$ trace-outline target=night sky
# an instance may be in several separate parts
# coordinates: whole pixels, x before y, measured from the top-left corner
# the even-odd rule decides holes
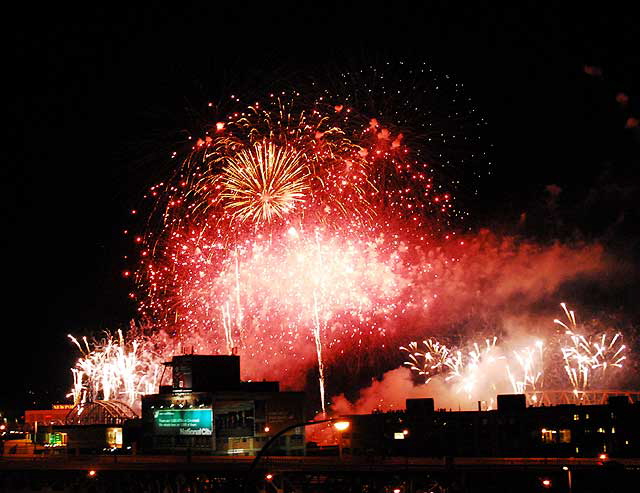
[[[141,206],[144,189],[161,177],[179,131],[189,125],[190,109],[256,84],[263,88],[289,76],[322,67],[352,69],[386,59],[428,60],[433,68],[461,81],[487,119],[493,171],[471,209],[471,227],[510,228],[524,211],[532,217],[527,235],[548,240],[552,235],[598,238],[629,261],[629,282],[620,302],[631,303],[637,298],[639,128],[629,118],[640,118],[638,28],[631,13],[605,3],[590,12],[584,2],[564,11],[527,3],[497,11],[473,2],[474,8],[451,2],[424,2],[430,6],[407,6],[395,1],[380,9],[367,2],[358,8],[278,8],[275,2],[261,7],[244,2],[227,2],[207,7],[132,9],[86,7],[79,11],[59,5],[42,10],[29,7],[6,16],[5,102],[8,109],[2,170],[4,289],[1,369],[5,375],[0,395],[0,409],[23,408],[31,390],[39,406],[61,400],[71,385],[70,371],[76,352],[65,336],[127,325],[136,312],[127,295],[132,286],[121,274],[130,265],[122,258],[135,252],[122,230],[139,227],[128,212]],[[543,213],[546,185],[560,186],[559,211],[563,226],[549,229]],[[629,96],[626,106],[615,100],[619,92]]]

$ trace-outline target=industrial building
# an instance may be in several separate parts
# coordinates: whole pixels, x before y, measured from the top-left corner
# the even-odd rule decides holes
[[[182,355],[174,357],[167,365],[172,371],[172,386],[161,386],[159,394],[143,396],[142,401],[142,434],[141,451],[152,453],[193,453],[219,455],[255,455],[272,436],[288,426],[305,421],[304,403],[305,395],[301,392],[280,392],[278,382],[241,382],[239,356]],[[305,455],[305,433],[303,427],[298,427],[285,434],[271,448],[273,455]]]
[[[469,457],[578,457],[593,458],[601,456],[640,457],[640,402],[632,403],[627,396],[611,396],[607,405],[581,405],[571,404],[552,406],[527,407],[524,394],[498,396],[497,410],[479,411],[435,411],[433,399],[408,399],[405,411],[348,416],[352,427],[342,435],[342,456],[352,456]]]

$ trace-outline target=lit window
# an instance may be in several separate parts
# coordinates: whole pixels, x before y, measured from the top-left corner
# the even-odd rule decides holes
[[[589,414],[587,414],[589,413],[585,414],[585,419],[587,419],[588,421],[589,417]]]
[[[615,427],[612,427],[611,430],[611,434],[615,434],[616,432]]]
[[[600,433],[605,433],[605,432],[604,428],[601,427],[597,429],[597,432]]]
[[[562,443],[570,443],[571,441],[571,430],[567,429],[561,429],[563,430],[559,430],[559,442]]]
[[[543,428],[541,431],[541,439],[543,443],[552,443],[556,441],[554,434],[558,433],[554,430],[550,430]]]
[[[573,420],[576,421],[578,421],[580,418],[579,414],[574,414],[573,416]]]

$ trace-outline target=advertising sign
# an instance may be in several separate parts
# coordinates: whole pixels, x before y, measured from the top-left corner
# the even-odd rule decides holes
[[[211,436],[213,431],[212,424],[212,409],[161,409],[154,411],[154,426],[156,435],[206,436]]]

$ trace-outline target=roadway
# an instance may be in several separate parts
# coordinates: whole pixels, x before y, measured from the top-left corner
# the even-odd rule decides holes
[[[262,458],[260,469],[268,469],[277,472],[311,472],[315,473],[330,472],[434,472],[455,469],[460,471],[527,470],[540,472],[558,470],[565,466],[575,470],[596,468],[608,465],[618,465],[630,470],[640,471],[640,459],[610,459],[606,461],[584,458],[478,458],[458,457],[452,458],[372,457],[299,457],[267,456]],[[204,456],[134,455],[130,456],[118,455],[109,456],[70,456],[0,457],[0,471],[39,470],[67,470],[86,471],[90,470],[131,471],[216,471],[241,474],[246,473],[254,458],[250,456]]]

